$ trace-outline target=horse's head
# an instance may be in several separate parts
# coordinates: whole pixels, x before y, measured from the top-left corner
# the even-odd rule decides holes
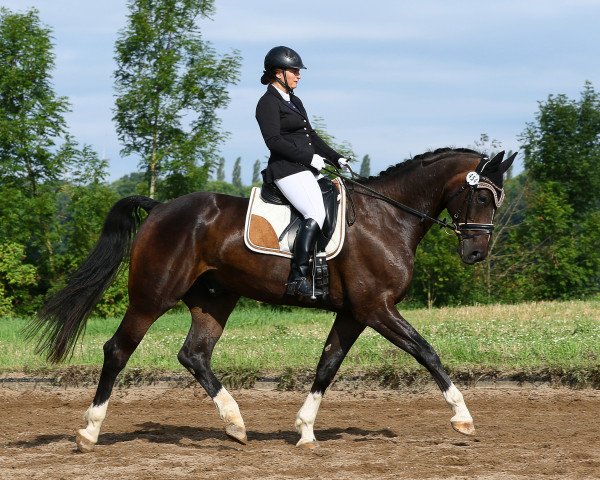
[[[459,253],[463,261],[469,265],[484,260],[488,254],[489,242],[493,228],[493,222],[495,211],[501,204],[504,198],[503,181],[503,175],[513,162],[516,157],[516,153],[503,161],[504,152],[500,152],[491,160],[487,157],[483,157],[475,170],[470,169],[461,173],[451,180],[447,208],[451,215],[456,232],[459,238]]]

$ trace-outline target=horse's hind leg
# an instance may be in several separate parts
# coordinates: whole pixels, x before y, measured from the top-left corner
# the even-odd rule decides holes
[[[117,376],[126,365],[128,360],[139,344],[149,328],[159,315],[138,312],[130,305],[119,327],[111,339],[104,344],[104,361],[96,393],[91,405],[85,413],[84,418],[87,422],[86,428],[77,431],[76,442],[80,452],[90,452],[97,442],[101,426],[106,414],[109,399]]]
[[[301,437],[296,446],[307,448],[313,448],[318,445],[314,433],[314,425],[322,397],[325,391],[331,383],[343,360],[353,344],[365,327],[357,322],[350,314],[339,312],[327,339],[318,365],[315,379],[310,392],[296,418],[296,428]]]
[[[211,370],[211,358],[214,347],[222,334],[226,322],[240,296],[227,292],[222,293],[212,298],[202,285],[197,285],[184,297],[184,301],[189,308],[192,316],[192,324],[187,337],[178,355],[178,360],[193,375],[206,391],[217,407],[220,417],[224,421],[226,434],[238,442],[245,444],[247,439],[245,426],[237,403]]]

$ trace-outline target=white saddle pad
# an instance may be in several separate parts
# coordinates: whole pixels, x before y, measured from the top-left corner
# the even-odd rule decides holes
[[[285,257],[292,257],[286,234],[280,242],[279,238],[291,221],[291,207],[287,205],[276,205],[264,202],[260,195],[261,188],[254,187],[250,193],[249,206],[246,217],[244,233],[245,243],[250,250],[260,253]],[[331,259],[338,255],[342,248],[345,236],[346,194],[345,189],[341,187],[340,182],[336,177],[333,182],[338,191],[338,212],[335,229],[331,239],[326,247],[326,260]]]

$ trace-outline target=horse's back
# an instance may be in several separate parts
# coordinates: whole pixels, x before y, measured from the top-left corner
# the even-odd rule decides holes
[[[201,244],[205,255],[225,241],[227,236],[243,234],[243,229],[248,200],[244,198],[211,192],[194,192],[174,199],[159,205],[153,208],[139,230],[132,249],[132,261],[139,256],[168,260],[185,252],[188,256],[192,252],[198,252]]]

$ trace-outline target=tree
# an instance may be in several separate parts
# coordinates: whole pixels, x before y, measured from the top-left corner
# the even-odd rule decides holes
[[[225,168],[224,170],[225,164],[225,159],[222,157],[220,157],[218,163],[216,178],[217,181],[225,181]]]
[[[234,165],[232,173],[232,182],[233,186],[239,189],[241,189],[242,185],[241,174],[241,157],[238,157],[235,162]]]
[[[66,123],[63,115],[69,110],[68,99],[56,95],[50,81],[54,65],[50,28],[42,25],[35,8],[23,14],[13,13],[3,7],[0,11],[0,99],[0,196],[2,200],[0,208],[0,242],[12,242],[24,247],[26,261],[37,266],[37,270],[44,279],[50,278],[54,270],[54,252],[60,229],[60,224],[56,225],[57,191],[61,175],[67,170],[70,161],[68,144],[57,148],[57,142],[66,135]]]
[[[118,193],[119,197],[124,197],[133,195],[140,194],[142,190],[141,186],[142,187],[145,181],[145,176],[144,172],[133,172],[123,176],[111,183],[111,187]]]
[[[464,265],[456,253],[456,236],[447,232],[443,229],[433,227],[426,235],[417,248],[413,278],[408,298],[414,303],[425,305],[430,308],[436,305],[446,305],[467,304],[479,298],[481,293],[479,282],[474,281],[476,274],[475,270],[471,267]]]
[[[588,213],[600,209],[600,128],[600,97],[590,82],[586,82],[579,101],[570,99],[565,95],[550,95],[546,102],[540,102],[535,122],[529,123],[520,138],[523,143],[525,157],[524,164],[531,178],[539,182],[552,181],[559,182],[564,188],[567,202],[574,207],[573,215],[577,218],[583,218]]]
[[[34,265],[23,263],[25,259],[25,247],[21,244],[10,242],[4,243],[3,241],[0,245],[0,315],[10,315],[15,309],[23,305],[31,305],[30,287],[34,286],[37,282],[37,272]]]
[[[33,9],[23,14],[13,13],[4,8],[0,8],[0,97],[0,183],[25,189],[28,195],[37,196],[39,184],[46,180],[56,180],[66,165],[60,162],[61,158],[54,153],[56,140],[65,133],[65,121],[63,115],[70,109],[66,98],[57,96],[54,91],[50,82],[54,63],[50,29],[41,24],[37,10]]]
[[[253,166],[252,185],[259,184],[261,183],[261,164],[259,160],[257,159],[254,164]]]
[[[487,133],[481,133],[479,139],[474,141],[473,149],[485,154],[490,158],[492,158],[499,152],[502,147],[502,144],[499,140],[490,138]]]
[[[217,147],[227,135],[221,131],[217,110],[226,107],[229,101],[227,86],[238,82],[241,59],[237,51],[218,57],[211,44],[202,39],[197,23],[199,18],[208,18],[215,10],[213,0],[130,0],[127,25],[120,33],[116,45],[116,61],[115,84],[117,95],[114,119],[117,125],[118,136],[123,145],[122,155],[139,154],[141,167],[148,173],[149,196],[156,196],[159,177],[177,177],[163,189],[162,196],[169,197],[181,194],[183,189],[189,191],[200,189],[207,178],[210,167],[215,160]],[[203,163],[198,166],[198,157]]]
[[[526,206],[522,221],[509,238],[513,249],[528,253],[512,280],[525,299],[573,298],[600,292],[599,274],[600,266],[600,254],[597,250],[600,209],[600,98],[590,83],[586,82],[579,101],[571,100],[564,95],[549,95],[547,102],[541,102],[534,122],[529,123],[520,138],[523,142],[528,187],[525,198]]]
[[[360,172],[359,171],[360,176],[365,177],[365,178],[370,176],[370,159],[369,154],[365,155],[364,156],[361,163]]]

